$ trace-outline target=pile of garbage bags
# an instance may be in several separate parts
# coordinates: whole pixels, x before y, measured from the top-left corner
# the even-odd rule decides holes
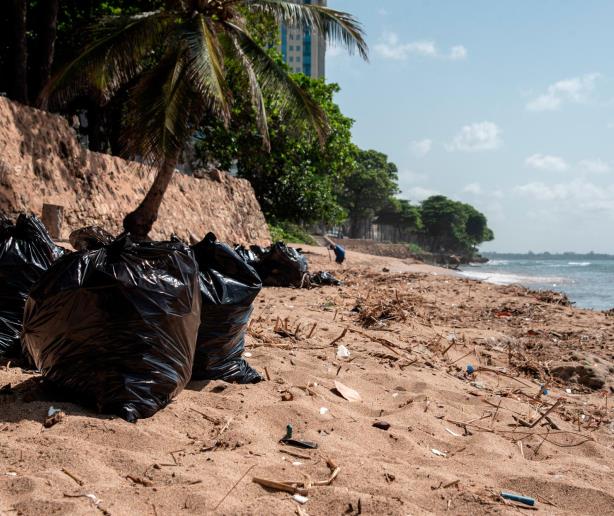
[[[278,242],[267,248],[254,245],[249,248],[238,246],[234,249],[243,259],[256,270],[262,281],[262,286],[273,287],[287,287],[308,288],[313,286],[332,285],[338,285],[342,284],[329,272],[310,273],[307,260],[300,250],[288,246],[282,242]]]
[[[0,216],[0,356],[23,355],[39,370],[48,385],[69,395],[71,399],[106,413],[114,413],[131,422],[151,416],[166,405],[192,380],[221,380],[245,384],[259,382],[263,378],[243,358],[246,334],[254,302],[263,285],[300,287],[316,284],[339,284],[330,273],[309,274],[307,261],[301,252],[280,242],[269,247],[233,248],[218,241],[212,233],[191,247],[176,238],[166,242],[136,242],[127,234],[114,237],[99,227],[92,226],[74,231],[69,238],[75,252],[68,252],[54,244],[43,225],[36,217],[21,215],[15,224]]]
[[[54,244],[41,221],[34,216],[28,216],[21,214],[14,224],[8,219],[0,216],[0,357],[21,358],[22,354],[20,337],[25,303],[30,290],[56,259],[64,254],[64,250]]]

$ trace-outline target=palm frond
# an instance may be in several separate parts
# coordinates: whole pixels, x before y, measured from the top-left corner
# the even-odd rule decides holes
[[[149,60],[165,41],[170,29],[176,20],[169,12],[157,11],[131,16],[122,16],[106,17],[94,27],[90,29],[92,41],[79,56],[58,72],[44,88],[41,97],[60,104],[79,94],[92,89],[105,100],[110,98],[118,89],[142,72]]]
[[[194,130],[191,121],[199,115],[202,104],[197,101],[191,84],[189,68],[183,59],[179,48],[175,48],[163,56],[158,65],[142,75],[139,81],[130,92],[130,98],[124,120],[123,137],[125,150],[130,157],[140,157],[150,164],[158,164],[165,159],[178,155]]]
[[[316,132],[321,143],[325,141],[330,129],[326,115],[319,105],[313,99],[310,94],[294,81],[283,66],[279,64],[263,49],[240,27],[232,23],[226,21],[222,23],[234,45],[238,55],[243,61],[247,60],[251,65],[255,78],[261,91],[277,99],[280,105],[280,109],[291,119],[298,120],[307,120],[313,127]]]
[[[186,31],[183,37],[187,48],[187,63],[191,82],[195,92],[200,95],[202,103],[212,113],[221,118],[227,126],[230,120],[230,105],[231,93],[225,77],[223,52],[215,30],[210,20],[201,14],[193,17],[189,25],[190,29]]]
[[[359,21],[349,13],[336,10],[324,6],[312,4],[295,3],[289,0],[244,0],[245,4],[251,11],[263,13],[274,16],[278,23],[284,23],[289,26],[302,27],[314,30],[323,35],[328,42],[341,44],[352,54],[355,50],[363,59],[368,60],[368,46],[365,39],[365,33]]]

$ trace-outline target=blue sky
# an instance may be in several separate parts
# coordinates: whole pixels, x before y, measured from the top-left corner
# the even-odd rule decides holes
[[[338,49],[329,49],[327,57],[327,79],[342,86],[337,101],[345,114],[355,119],[354,140],[359,146],[383,151],[399,166],[402,197],[417,202],[436,192],[471,203],[486,214],[497,240],[483,246],[484,250],[513,251],[590,251],[614,253],[614,144],[614,0],[574,0],[330,0],[328,6],[353,13],[364,24],[370,49],[369,64]]]

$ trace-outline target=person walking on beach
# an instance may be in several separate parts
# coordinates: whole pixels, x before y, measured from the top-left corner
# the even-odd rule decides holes
[[[345,248],[340,245],[335,243],[326,237],[324,238],[328,245],[329,250],[333,251],[335,255],[335,262],[340,265],[345,261],[346,255]]]

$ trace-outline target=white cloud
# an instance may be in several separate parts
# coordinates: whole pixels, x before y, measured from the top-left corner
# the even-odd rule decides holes
[[[470,183],[464,187],[462,191],[465,193],[469,193],[478,196],[482,194],[483,190],[480,184],[478,183]]]
[[[422,140],[416,140],[410,142],[410,149],[413,154],[418,157],[423,157],[427,155],[430,151],[432,147],[432,143],[433,143],[431,139],[424,139]]]
[[[539,170],[560,171],[564,171],[568,169],[568,165],[564,159],[558,156],[538,154],[540,153],[529,156],[525,161],[525,164],[530,167]]]
[[[452,60],[463,60],[467,58],[467,51],[465,47],[461,45],[456,45],[458,46],[453,46],[450,51],[449,58]]]
[[[376,44],[374,48],[376,53],[385,59],[396,60],[405,60],[413,56],[436,58],[443,58],[453,60],[462,60],[467,58],[467,51],[465,47],[461,45],[453,46],[448,55],[440,53],[433,41],[424,40],[405,43],[401,42],[398,35],[393,32],[386,32],[382,37],[380,43]]]
[[[329,58],[334,58],[344,54],[344,49],[339,46],[333,45],[331,45],[327,47],[326,53],[326,57]]]
[[[409,189],[403,192],[404,196],[408,196],[410,200],[415,201],[422,201],[434,195],[438,195],[439,192],[426,188],[418,186]]]
[[[515,187],[514,192],[519,195],[541,202],[554,203],[562,211],[569,212],[571,203],[575,212],[608,212],[614,215],[614,185],[603,187],[581,179],[577,179],[566,183],[548,184],[541,182],[533,182]]]
[[[502,145],[501,134],[501,130],[494,122],[484,121],[483,122],[475,123],[462,127],[451,143],[446,146],[448,151],[461,151],[468,152],[490,150],[498,149]]]
[[[581,161],[577,164],[581,171],[589,173],[601,174],[605,173],[610,172],[611,168],[609,164],[604,161],[600,159],[586,159]]]
[[[549,86],[546,93],[539,96],[533,99],[527,103],[526,108],[531,111],[549,111],[558,110],[564,102],[573,102],[578,103],[585,102],[589,97],[595,86],[595,82],[601,75],[597,73],[594,73],[559,81]]]

